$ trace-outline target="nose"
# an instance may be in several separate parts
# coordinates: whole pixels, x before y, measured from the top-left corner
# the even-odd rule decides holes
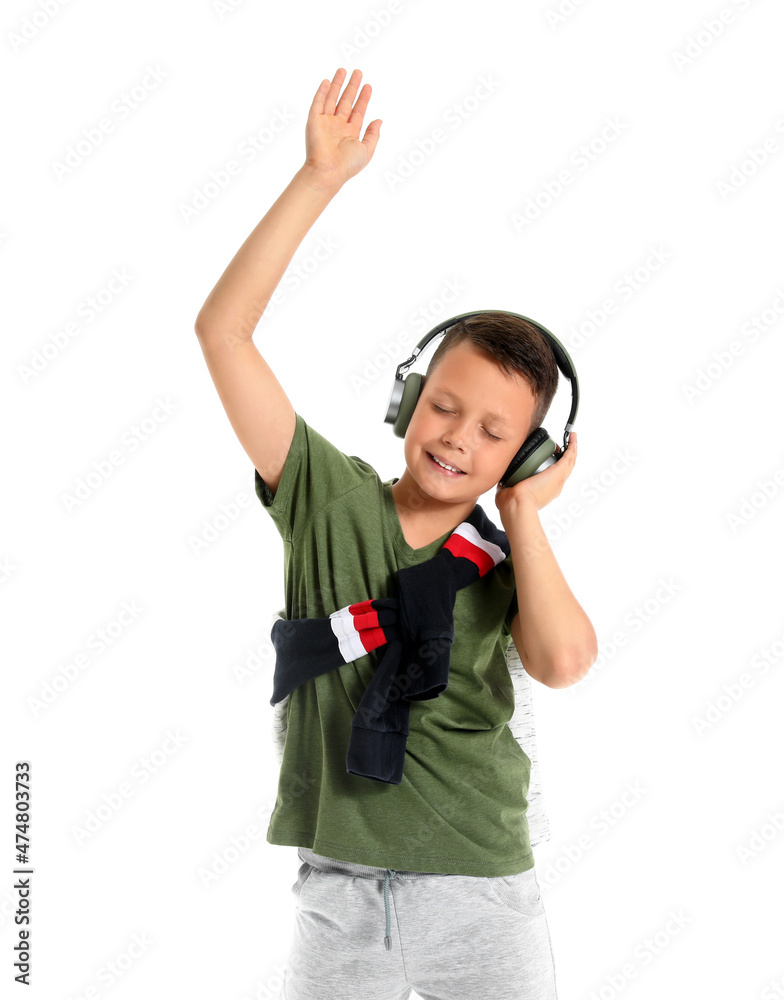
[[[451,448],[462,452],[464,450],[461,438],[454,434],[445,434],[443,437],[444,442]]]
[[[443,439],[446,444],[462,452],[465,450],[463,443],[463,437],[458,428],[453,428],[444,432]]]

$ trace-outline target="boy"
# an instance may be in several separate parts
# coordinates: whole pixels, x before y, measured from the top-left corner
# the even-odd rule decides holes
[[[290,694],[278,798],[267,835],[268,842],[296,846],[302,863],[293,891],[297,899],[296,928],[284,984],[284,1000],[403,1000],[415,989],[424,1000],[555,999],[553,957],[525,819],[528,760],[506,725],[515,706],[505,655],[511,636],[529,675],[552,688],[577,682],[598,655],[594,628],[563,579],[536,512],[558,495],[574,464],[577,438],[572,432],[564,457],[538,474],[495,494],[511,554],[456,596],[448,687],[436,699],[412,704],[403,778],[398,785],[347,772],[346,752],[352,717],[374,673],[376,654],[369,653],[299,685]],[[371,465],[334,447],[298,414],[251,339],[256,325],[304,235],[342,185],[370,161],[379,138],[380,120],[373,121],[358,140],[372,88],[366,84],[354,104],[362,73],[355,70],[341,98],[344,68],[317,89],[306,125],[306,162],[232,260],[199,313],[195,327],[212,378],[236,434],[255,467],[256,492],[284,540],[287,618],[323,618],[358,601],[392,596],[396,572],[431,560],[475,509],[477,499],[497,483],[531,428],[538,426],[555,390],[557,371],[541,335],[519,323],[514,334],[540,360],[539,369],[503,371],[497,314],[477,318],[490,339],[444,338],[431,362],[405,438],[406,468],[401,478],[382,483]]]

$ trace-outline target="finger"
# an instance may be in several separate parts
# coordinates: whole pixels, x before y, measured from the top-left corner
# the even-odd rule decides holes
[[[361,80],[362,74],[359,69],[355,69],[352,73],[348,84],[335,110],[336,115],[348,118]]]
[[[369,149],[369,157],[373,156],[380,134],[380,129],[382,122],[380,118],[370,123],[365,131],[362,141]]]
[[[355,125],[361,130],[364,117],[372,92],[372,88],[370,84],[365,84],[360,92],[359,96],[348,118],[348,123]]]
[[[330,82],[326,77],[319,86],[314,96],[309,113],[309,118],[313,115],[324,113],[324,105]]]
[[[335,109],[338,96],[346,71],[342,66],[336,72],[331,83],[324,103],[323,112],[326,114],[334,114]]]

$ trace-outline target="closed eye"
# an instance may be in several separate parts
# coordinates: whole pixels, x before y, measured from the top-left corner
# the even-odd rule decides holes
[[[491,440],[497,441],[501,440],[501,438],[492,434],[484,428],[483,429],[484,431]],[[451,412],[441,407],[436,404],[432,404],[435,410],[442,413],[446,413]]]

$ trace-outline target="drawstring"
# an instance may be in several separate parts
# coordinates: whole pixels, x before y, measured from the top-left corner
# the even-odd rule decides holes
[[[385,874],[383,890],[384,894],[386,919],[386,934],[384,940],[385,948],[389,951],[391,947],[390,928],[389,895],[389,887],[390,877],[394,878],[402,882],[403,880],[393,869],[385,869]]]

